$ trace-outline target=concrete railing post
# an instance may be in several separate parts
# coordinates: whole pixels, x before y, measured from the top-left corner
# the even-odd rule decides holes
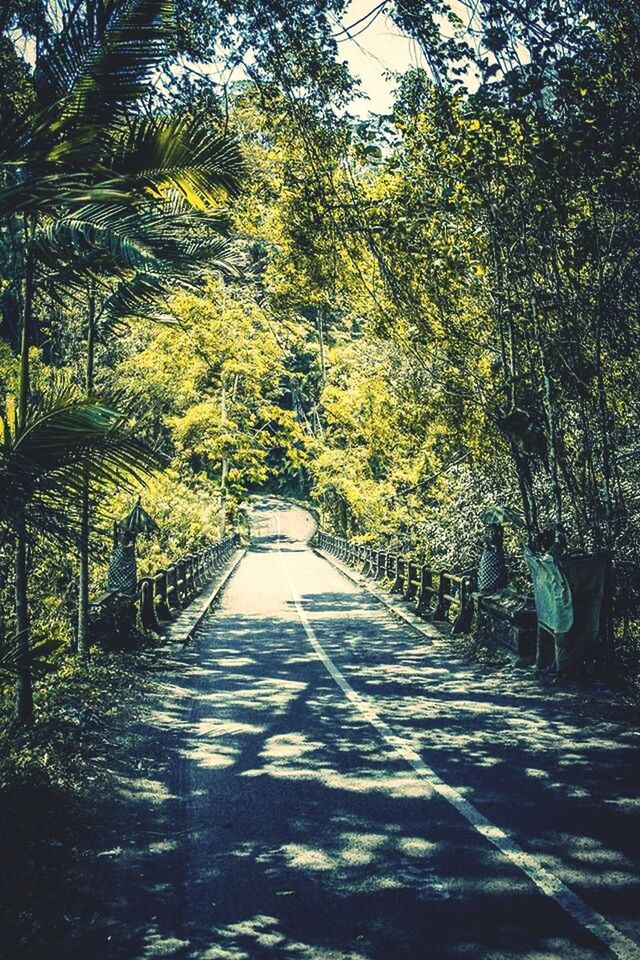
[[[185,562],[184,558],[180,558],[176,563],[177,585],[177,592],[181,607],[185,605],[188,599],[188,590],[185,577]]]
[[[384,579],[389,580],[395,580],[395,574],[397,558],[395,554],[388,553],[386,559]]]
[[[446,598],[447,573],[443,571],[440,575],[439,582],[436,607],[433,613],[432,618],[435,620],[443,621],[447,619],[447,615],[449,604]]]
[[[194,559],[192,555],[188,555],[186,558],[186,576],[189,594],[189,599],[191,599],[195,594],[197,590],[195,580]]]
[[[473,619],[474,610],[472,588],[471,577],[463,576],[459,588],[459,599],[460,609],[451,629],[453,634],[462,634],[470,632]]]
[[[423,564],[420,570],[420,576],[419,585],[416,598],[417,600],[417,611],[421,614],[427,613],[430,607],[433,594],[433,573],[429,565]]]
[[[413,560],[408,560],[407,565],[406,584],[404,594],[404,599],[411,600],[415,598],[420,585],[419,572],[419,565]]]
[[[396,557],[396,573],[394,582],[391,589],[393,593],[404,594],[405,590],[407,562],[404,557]]]
[[[205,581],[205,575],[203,559],[203,552],[200,548],[194,555],[194,578],[197,588],[201,589]]]
[[[169,589],[168,582],[168,574],[167,570],[163,569],[157,572],[154,578],[154,590],[156,614],[159,620],[171,620],[171,614],[168,603],[168,593]]]
[[[168,564],[167,571],[167,601],[170,609],[178,610],[181,605],[180,595],[178,585],[178,572],[176,563]]]

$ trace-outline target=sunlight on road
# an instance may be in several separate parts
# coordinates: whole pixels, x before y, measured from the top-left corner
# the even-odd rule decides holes
[[[426,760],[463,798],[479,807],[630,936],[638,935],[637,919],[629,906],[640,895],[637,866],[619,851],[619,838],[627,836],[638,801],[619,785],[629,781],[637,739],[612,718],[585,719],[584,708],[571,694],[545,691],[525,673],[493,671],[457,660],[450,639],[418,637],[304,546],[315,526],[306,512],[270,502],[253,507],[254,544],[192,644],[179,654],[179,669],[167,681],[148,718],[151,742],[157,736],[158,754],[127,787],[127,797],[152,824],[148,838],[104,862],[140,865],[137,898],[144,904],[140,957],[167,956],[182,960],[278,960],[292,957],[324,960],[415,960],[432,956],[578,960],[602,955],[602,945],[546,897],[494,847],[478,835],[406,761],[404,750],[386,744],[335,683],[308,642],[277,557],[276,510],[282,527],[281,549],[301,591],[301,606],[323,648],[364,703],[370,704],[404,745]]]

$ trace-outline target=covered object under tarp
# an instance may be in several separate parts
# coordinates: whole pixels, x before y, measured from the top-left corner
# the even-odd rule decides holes
[[[566,672],[573,669],[589,655],[593,653],[601,639],[606,622],[605,598],[609,559],[603,555],[592,555],[565,557],[555,560],[548,555],[543,556],[527,555],[527,561],[532,574],[539,624],[536,665],[540,668],[554,666],[558,672]],[[550,598],[546,587],[549,581],[562,586],[557,592],[558,605],[557,617],[550,609]],[[571,616],[568,616],[567,601],[570,596]]]

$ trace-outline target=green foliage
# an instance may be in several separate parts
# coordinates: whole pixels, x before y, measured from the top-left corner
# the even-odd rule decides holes
[[[151,575],[193,549],[194,545],[216,540],[219,534],[220,518],[218,501],[211,496],[211,491],[194,478],[188,478],[173,466],[154,475],[142,490],[143,506],[159,527],[158,533],[139,537],[137,541],[139,576]],[[124,490],[108,498],[104,511],[114,518],[123,518],[132,507],[132,496]],[[96,565],[94,582],[99,583],[105,579],[105,538],[102,538],[102,563]]]
[[[228,462],[226,486],[232,512],[249,490],[266,483],[274,473],[291,473],[304,461],[304,438],[292,412],[282,407],[285,356],[266,319],[248,291],[238,287],[226,289],[219,280],[210,279],[204,294],[178,293],[169,304],[174,325],[132,331],[131,356],[120,365],[116,381],[129,390],[138,389],[140,402],[165,437],[178,471],[191,476],[211,494],[221,489],[223,461]]]
[[[18,716],[24,722],[32,717],[27,546],[37,529],[68,537],[76,508],[79,516],[78,649],[88,652],[89,546],[92,498],[104,484],[140,481],[154,459],[127,423],[128,413],[116,412],[94,396],[96,325],[114,280],[120,281],[102,336],[122,318],[117,309],[134,300],[137,312],[154,308],[166,290],[169,268],[183,281],[206,258],[211,268],[234,270],[234,256],[221,234],[220,199],[235,190],[242,166],[236,146],[227,135],[186,114],[143,116],[141,100],[155,70],[173,55],[177,24],[174,0],[135,0],[100,8],[99,15],[78,3],[60,21],[53,17],[50,31],[37,34],[30,109],[19,113],[17,99],[2,97],[0,111],[8,136],[0,153],[0,215],[5,218],[12,259],[12,305],[20,320],[20,354],[16,404],[2,420],[2,477],[7,495],[3,518],[15,535],[15,596]],[[39,319],[50,304],[66,307],[76,291],[86,294],[85,398],[76,387],[56,385],[43,396],[34,396],[30,352]],[[16,20],[9,14],[2,26],[10,35]],[[28,33],[32,24],[18,17],[18,29]],[[135,285],[138,273],[153,280]],[[98,297],[98,284],[107,287],[107,296]]]
[[[74,410],[73,438],[102,423],[111,393],[125,398],[118,426],[157,450],[168,468],[149,483],[143,503],[160,525],[160,535],[140,541],[145,573],[220,530],[249,492],[268,487],[313,492],[327,524],[364,540],[385,543],[461,570],[477,563],[483,517],[522,517],[529,540],[550,523],[563,523],[575,550],[605,550],[634,561],[640,528],[637,419],[639,308],[637,204],[639,161],[635,126],[640,38],[634,12],[621,4],[532,0],[525,11],[491,0],[451,5],[442,0],[390,5],[391,16],[420,46],[430,67],[400,76],[393,115],[355,122],[343,108],[352,85],[338,57],[332,20],[344,3],[296,2],[284,18],[278,3],[214,5],[205,0],[141,0],[110,5],[103,19],[80,3],[64,32],[39,4],[13,4],[1,20],[6,91],[0,110],[8,134],[1,148],[0,294],[9,344],[0,350],[0,379],[5,393],[17,393],[22,379],[14,358],[27,288],[32,292],[31,352],[33,408],[52,403],[38,392],[61,371],[76,382],[87,381],[88,329],[95,375],[88,406]],[[35,635],[61,635],[45,583],[54,562],[38,554],[33,570]],[[248,78],[225,87],[223,99],[198,71],[198,59],[230,67],[244,57]],[[94,585],[104,580],[109,524],[98,513],[91,533]],[[75,446],[96,481],[119,479],[123,469],[91,459],[86,442]],[[122,517],[131,507],[133,491],[110,492],[103,499],[103,513]],[[71,461],[51,473],[72,500],[80,491]],[[16,51],[18,34],[40,38],[33,72]],[[58,557],[64,595],[74,571]],[[5,461],[18,434],[7,418]],[[62,411],[52,419],[72,439]],[[19,489],[13,452],[12,495]]]
[[[78,502],[86,476],[93,485],[120,485],[138,482],[156,466],[156,459],[127,425],[128,414],[87,398],[76,386],[61,381],[40,397],[29,402],[25,421],[18,421],[12,397],[6,417],[1,417],[0,448],[0,495],[2,503],[2,520],[12,526],[17,516],[24,515],[25,508],[41,533],[48,531],[58,536],[71,538],[73,527],[73,505]]]

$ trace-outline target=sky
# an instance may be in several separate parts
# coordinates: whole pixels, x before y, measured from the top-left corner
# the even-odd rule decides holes
[[[347,61],[351,74],[360,78],[363,91],[370,99],[359,98],[350,105],[350,112],[366,115],[369,111],[377,113],[390,113],[393,101],[394,80],[385,75],[389,72],[403,72],[412,66],[424,66],[424,60],[415,42],[401,33],[376,0],[352,0],[339,22],[342,28],[349,27],[372,11],[380,10],[348,31],[352,38],[345,32],[337,36],[340,58]],[[336,24],[336,33],[341,28]],[[391,10],[392,4],[388,3],[387,7]]]
[[[395,82],[388,74],[395,72],[403,72],[413,66],[425,66],[424,58],[415,42],[403,34],[385,12],[393,8],[393,0],[351,0],[340,19],[334,20],[339,59],[347,61],[351,74],[360,79],[363,96],[354,99],[349,106],[350,113],[365,117],[370,113],[383,114],[391,112]],[[208,74],[221,83],[230,78],[217,64],[210,67],[194,64],[200,72]],[[26,59],[31,62],[34,54],[33,43],[28,42],[23,52]],[[235,80],[242,75],[242,67],[233,71]]]
[[[362,96],[354,98],[348,105],[348,113],[366,118],[369,113],[382,114],[390,113],[393,105],[395,82],[389,74],[396,72],[401,73],[413,66],[425,66],[424,58],[414,40],[404,35],[386,14],[386,10],[393,10],[393,0],[351,0],[340,18],[334,18],[334,35],[338,45],[338,58],[347,62],[351,75],[360,79]],[[241,63],[229,72],[227,67],[217,63],[207,65],[191,63],[197,72],[208,75],[218,83],[224,84],[246,77]]]

